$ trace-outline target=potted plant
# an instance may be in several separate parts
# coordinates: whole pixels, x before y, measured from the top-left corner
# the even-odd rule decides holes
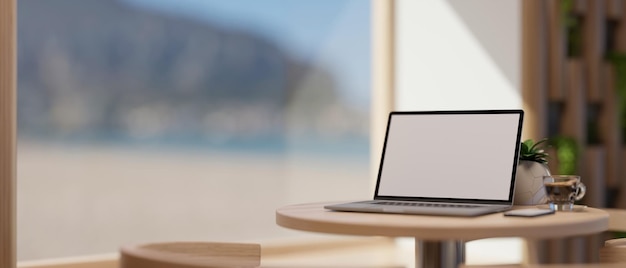
[[[543,204],[547,202],[546,192],[543,183],[543,176],[550,175],[549,169],[547,165],[548,161],[547,160],[548,154],[545,150],[544,147],[548,139],[544,139],[534,142],[531,138],[521,143],[519,160],[517,168],[514,198],[514,205],[534,205]]]

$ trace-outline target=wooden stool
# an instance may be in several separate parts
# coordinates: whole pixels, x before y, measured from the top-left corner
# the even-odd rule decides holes
[[[260,264],[260,244],[232,243],[198,242],[165,242],[163,243],[154,243],[123,246],[120,250],[120,268],[189,268],[222,267],[258,267]]]
[[[599,256],[600,262],[605,263],[626,263],[626,238],[620,238],[618,239],[612,239],[605,241],[605,245],[601,248],[599,252]]]

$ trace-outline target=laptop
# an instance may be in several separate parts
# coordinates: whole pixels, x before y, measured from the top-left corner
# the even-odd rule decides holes
[[[326,209],[339,211],[412,214],[456,216],[476,216],[508,210],[512,208],[524,110],[466,110],[464,111],[436,111],[390,112],[388,121],[382,156],[373,200],[327,205]]]

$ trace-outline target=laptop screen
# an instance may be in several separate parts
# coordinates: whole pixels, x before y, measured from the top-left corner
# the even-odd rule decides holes
[[[385,197],[420,200],[456,199],[506,201],[512,201],[513,189],[520,142],[523,117],[523,110],[491,110],[489,111],[447,111],[425,112],[392,112],[389,117],[384,149],[378,176],[375,198]]]

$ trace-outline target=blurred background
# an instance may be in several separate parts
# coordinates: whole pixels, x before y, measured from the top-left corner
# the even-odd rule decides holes
[[[401,0],[387,1],[347,0],[181,1],[148,0],[18,0],[18,258],[25,260],[114,252],[121,243],[144,241],[190,239],[198,240],[261,241],[301,238],[304,234],[279,228],[274,223],[274,209],[282,205],[304,202],[368,198],[371,194],[371,171],[375,171],[379,147],[385,110],[494,109],[522,108],[526,111],[523,138],[551,139],[549,167],[553,173],[580,173],[588,191],[582,204],[599,207],[626,207],[625,149],[626,134],[626,5],[623,0],[469,0]],[[521,250],[507,250],[499,240],[495,250],[479,250],[499,257],[513,255]],[[599,237],[567,244],[582,248],[598,248]]]
[[[370,2],[355,0],[244,0],[230,1],[208,0],[18,0],[18,260],[28,260],[113,252],[124,243],[160,240],[205,240],[250,241],[283,239],[303,234],[277,227],[274,222],[274,209],[290,203],[365,198],[370,196],[369,153],[370,83]]]

